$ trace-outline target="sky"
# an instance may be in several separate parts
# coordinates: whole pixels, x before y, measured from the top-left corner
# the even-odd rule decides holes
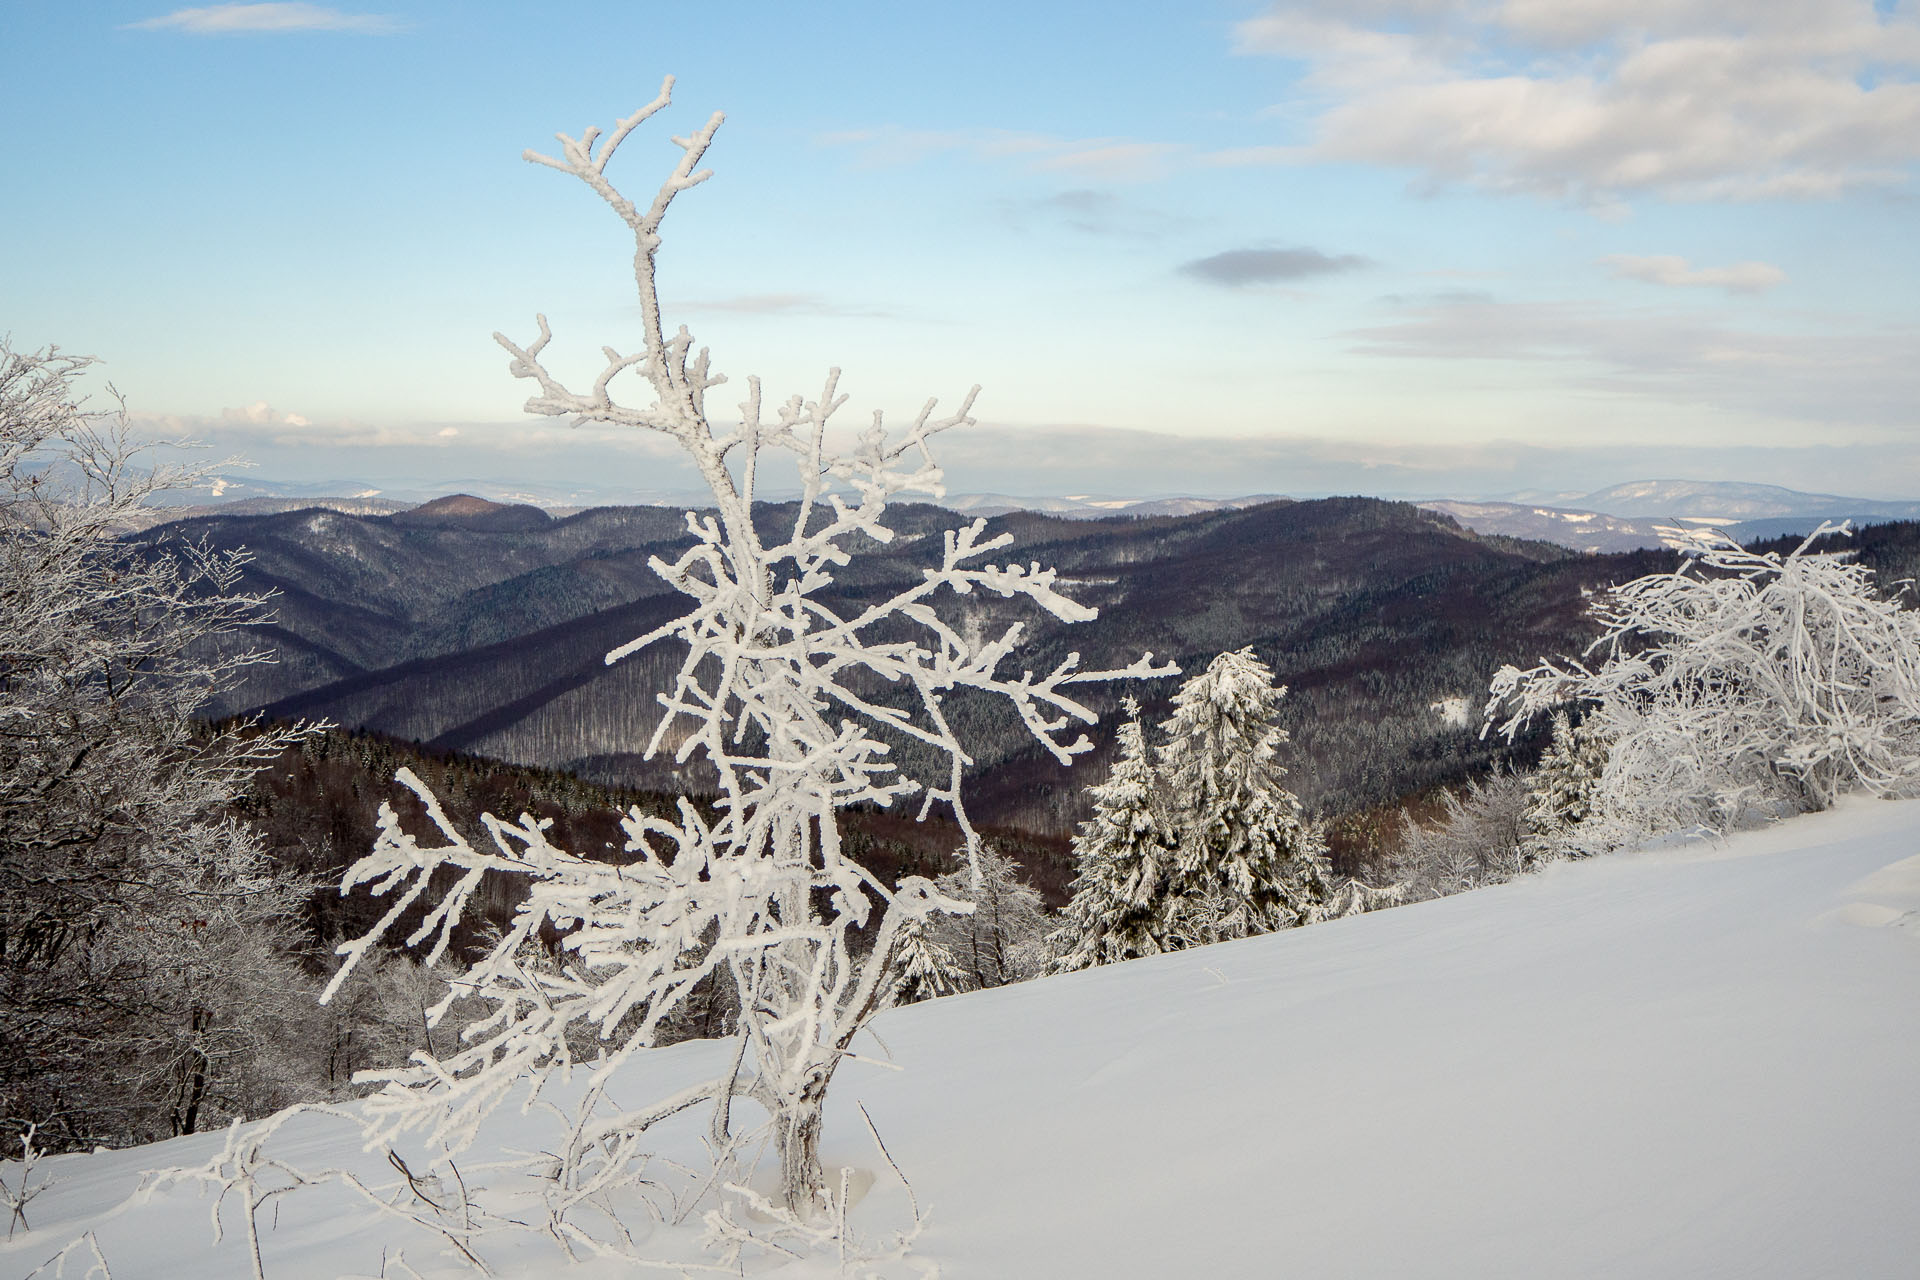
[[[606,172],[628,195],[647,199],[680,155],[670,139],[725,111],[705,183],[678,198],[663,228],[659,283],[669,323],[685,323],[732,381],[713,395],[721,419],[753,373],[774,393],[814,396],[837,365],[849,427],[981,387],[974,426],[943,442],[952,489],[1012,493],[1576,494],[1648,476],[1743,480],[1869,497],[1920,497],[1920,1],[1891,0],[1329,0],[1098,4],[466,3],[408,0],[170,6],[163,0],[8,0],[0,9],[0,113],[10,152],[0,213],[0,329],[15,347],[89,353],[142,421],[251,457],[261,479],[445,487],[475,476],[643,495],[689,481],[660,441],[521,414],[527,391],[490,335],[529,339],[546,313],[558,370],[591,379],[604,345],[631,350],[639,335],[627,229],[578,181],[520,159],[592,124],[607,129],[677,76],[672,105],[629,138]]]

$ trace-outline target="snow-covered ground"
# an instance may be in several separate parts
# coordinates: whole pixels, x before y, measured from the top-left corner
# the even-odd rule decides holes
[[[853,1061],[842,1068],[829,1103],[826,1161],[879,1172],[874,1192],[854,1210],[855,1225],[896,1225],[905,1207],[853,1104],[862,1101],[931,1217],[917,1249],[951,1280],[1077,1277],[1910,1277],[1920,1266],[1920,803],[1857,802],[1729,840],[1564,865],[1511,885],[1311,928],[891,1011],[876,1026],[901,1072]],[[185,1188],[115,1210],[146,1167],[204,1160],[222,1141],[207,1134],[154,1147],[43,1162],[60,1181],[30,1207],[34,1230],[0,1249],[0,1275],[23,1275],[83,1230],[93,1229],[116,1278],[245,1276],[249,1266],[231,1214],[227,1244],[208,1246],[206,1205]],[[459,1274],[423,1235],[407,1236],[328,1190],[283,1200],[264,1247],[269,1278],[376,1274],[397,1245],[424,1274]],[[297,1124],[286,1141],[294,1164],[381,1167],[337,1121]],[[554,1255],[535,1238],[494,1257],[503,1275],[551,1274]],[[711,1045],[665,1050],[648,1069],[666,1080],[691,1077]],[[519,1143],[526,1120],[508,1116],[491,1142]]]

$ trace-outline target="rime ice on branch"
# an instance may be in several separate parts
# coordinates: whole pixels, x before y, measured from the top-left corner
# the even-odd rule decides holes
[[[1597,599],[1590,611],[1604,631],[1586,653],[1604,655],[1595,666],[1574,660],[1546,661],[1527,671],[1504,667],[1493,681],[1486,722],[1511,737],[1532,717],[1572,703],[1587,708],[1580,732],[1609,745],[1588,824],[1618,829],[1618,839],[1698,825],[1722,829],[1747,815],[1787,808],[1823,809],[1846,789],[1883,794],[1909,793],[1920,780],[1920,615],[1876,590],[1872,572],[1844,555],[1814,551],[1822,537],[1848,529],[1825,524],[1788,555],[1751,552],[1716,530],[1661,529],[1684,558],[1677,570],[1636,579]]]
[[[675,197],[711,176],[698,166],[723,117],[675,141],[681,160],[643,209],[604,176],[616,148],[669,102],[670,76],[656,99],[606,135],[560,136],[560,158],[528,153],[527,159],[579,178],[633,231],[643,347],[630,355],[604,347],[605,366],[585,392],[565,386],[542,361],[552,333],[542,315],[537,339],[524,347],[498,334],[515,374],[537,384],[528,412],[655,430],[677,440],[711,487],[713,510],[686,516],[696,543],[677,560],[651,566],[694,601],[684,618],[608,653],[609,664],[669,635],[689,646],[648,753],[680,727],[679,759],[701,752],[718,773],[719,797],[711,821],[683,802],[677,823],[630,814],[627,866],[591,862],[550,846],[539,823],[484,818],[493,848],[472,847],[410,775],[442,840],[423,848],[388,808],[377,847],[347,878],[399,896],[375,933],[342,949],[353,961],[421,895],[438,868],[457,871],[457,883],[408,941],[442,949],[484,872],[525,875],[532,888],[511,929],[465,981],[495,1008],[456,1055],[393,1073],[375,1104],[390,1131],[426,1124],[457,1144],[521,1077],[572,1065],[566,1031],[586,1029],[609,1050],[595,1064],[561,1177],[589,1180],[661,1116],[707,1105],[717,1152],[736,1150],[730,1102],[744,1095],[770,1113],[787,1211],[804,1218],[823,1196],[817,1145],[825,1089],[855,1034],[888,997],[887,966],[904,921],[965,908],[917,877],[889,887],[842,854],[834,814],[851,803],[889,804],[920,791],[920,812],[944,802],[975,844],[959,794],[966,754],[943,713],[942,698],[956,689],[999,696],[1063,764],[1091,746],[1076,729],[1097,719],[1070,689],[1083,681],[1166,674],[1148,655],[1122,671],[1082,672],[1074,654],[1048,671],[1009,670],[1023,627],[977,639],[942,620],[936,607],[949,596],[985,591],[1024,599],[1068,622],[1095,615],[1056,590],[1054,570],[987,561],[1009,539],[986,537],[984,520],[947,533],[940,561],[912,589],[842,615],[820,597],[857,535],[890,541],[883,513],[897,495],[943,495],[929,439],[970,419],[973,390],[945,417],[930,400],[902,431],[889,431],[877,412],[847,452],[828,447],[828,423],[845,402],[832,369],[817,400],[794,396],[767,412],[758,380],[749,377],[738,428],[720,429],[708,419],[707,393],[724,382],[685,328],[666,333],[654,283],[660,224]],[[607,1078],[710,975],[734,984],[741,1014],[729,1071],[649,1108],[606,1110]],[[782,454],[796,467],[801,499],[785,533],[762,538],[752,514],[762,467]],[[919,740],[948,761],[944,778],[926,787],[896,772],[881,733]],[[560,964],[529,963],[537,931],[549,923],[563,938]],[[652,399],[643,408],[615,401],[615,384],[631,373]],[[871,929],[872,949],[854,947],[854,930]]]

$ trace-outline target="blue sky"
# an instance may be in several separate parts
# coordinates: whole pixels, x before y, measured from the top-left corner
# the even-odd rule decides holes
[[[1358,0],[1260,4],[515,4],[392,2],[204,6],[11,0],[0,14],[9,67],[0,92],[12,160],[0,214],[0,326],[17,346],[93,353],[136,411],[254,457],[267,477],[392,483],[487,475],[661,489],[678,475],[656,444],[518,416],[525,394],[489,334],[529,337],[542,310],[580,372],[636,332],[624,227],[574,181],[519,161],[520,151],[629,113],[675,73],[675,105],[628,142],[608,173],[633,194],[649,193],[678,156],[666,138],[725,110],[710,182],[681,198],[665,228],[661,292],[734,380],[811,394],[837,363],[854,421],[983,385],[977,430],[949,445],[954,487],[1012,492],[1369,492],[1486,494],[1535,487],[1576,492],[1650,474],[1756,480],[1865,495],[1920,497],[1919,15],[1914,4],[1855,0]]]

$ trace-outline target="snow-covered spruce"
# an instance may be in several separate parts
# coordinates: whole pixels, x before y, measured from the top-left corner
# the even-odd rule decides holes
[[[905,921],[899,932],[893,962],[892,1001],[896,1004],[910,1004],[954,993],[963,989],[966,976],[953,954],[933,932],[929,916],[917,916]]]
[[[1528,775],[1526,801],[1521,817],[1520,862],[1528,870],[1561,857],[1576,857],[1605,851],[1604,845],[1595,847],[1589,838],[1588,820],[1597,812],[1599,790],[1609,755],[1609,744],[1598,730],[1598,722],[1588,718],[1576,726],[1564,708],[1552,715],[1550,744],[1533,773]]]
[[[1155,929],[1157,908],[1174,855],[1165,835],[1171,824],[1157,813],[1157,783],[1137,702],[1129,696],[1119,731],[1118,757],[1107,780],[1091,789],[1093,815],[1081,825],[1072,843],[1077,867],[1072,897],[1063,914],[1065,923],[1051,938],[1058,953],[1052,967],[1060,973],[1160,952],[1164,947]]]
[[[1280,783],[1286,771],[1277,761],[1277,749],[1288,737],[1276,720],[1285,689],[1274,684],[1271,670],[1248,648],[1219,655],[1204,672],[1186,681],[1174,699],[1174,713],[1163,726],[1158,768],[1172,800],[1176,853],[1165,920],[1170,931],[1188,928],[1181,916],[1206,901],[1226,908],[1216,921],[1191,932],[1194,943],[1248,936],[1304,922],[1328,896],[1326,848],[1318,832],[1303,821],[1299,800]]]
[[[1271,931],[1319,918],[1329,898],[1324,840],[1302,819],[1299,801],[1280,783],[1285,771],[1275,756],[1287,735],[1275,722],[1283,692],[1250,648],[1222,654],[1180,688],[1157,750],[1149,744],[1135,704],[1128,704],[1115,768],[1106,782],[1093,789],[1094,815],[1077,833],[1074,848],[1079,869],[1065,927],[1056,934],[1058,972]]]
[[[717,772],[720,793],[711,817],[683,802],[677,822],[629,814],[625,865],[596,862],[554,847],[537,821],[484,818],[489,843],[469,844],[416,777],[399,775],[422,803],[431,829],[423,843],[388,806],[376,848],[346,878],[394,898],[378,927],[342,949],[352,967],[438,879],[450,887],[407,941],[442,952],[483,875],[522,876],[529,891],[510,928],[459,983],[493,1008],[443,1060],[422,1053],[369,1101],[374,1141],[420,1126],[457,1151],[515,1087],[581,1068],[587,1083],[555,1176],[556,1235],[592,1250],[577,1226],[558,1225],[570,1201],[634,1175],[648,1126],[686,1108],[708,1108],[717,1188],[745,1184],[733,1102],[746,1097],[766,1111],[781,1170],[777,1209],[791,1226],[829,1207],[817,1148],[827,1087],[856,1034],[889,997],[889,960],[909,921],[968,908],[919,878],[886,886],[842,853],[834,814],[852,803],[946,803],[974,843],[959,793],[966,755],[942,713],[942,698],[957,690],[996,695],[1063,764],[1091,745],[1072,728],[1097,719],[1071,692],[1079,681],[1162,674],[1147,657],[1120,672],[1080,672],[1075,654],[1046,671],[1008,670],[1023,628],[977,637],[942,620],[937,604],[979,590],[1023,599],[1069,623],[1095,614],[1056,591],[1053,570],[986,560],[1007,539],[986,537],[984,520],[947,534],[938,562],[914,588],[841,614],[821,597],[857,539],[891,540],[884,511],[896,495],[943,493],[928,442],[939,432],[968,422],[974,392],[943,418],[930,400],[902,431],[888,431],[877,413],[846,450],[828,445],[829,422],[845,401],[833,369],[817,399],[795,396],[767,411],[757,378],[749,378],[737,429],[717,428],[708,417],[707,394],[724,381],[685,328],[665,329],[654,283],[660,224],[674,198],[710,176],[698,167],[722,116],[676,142],[682,157],[647,205],[633,203],[606,178],[607,163],[633,130],[668,105],[671,76],[658,97],[606,135],[561,136],[561,157],[526,156],[585,182],[633,234],[643,347],[628,355],[612,350],[588,390],[573,390],[542,362],[550,328],[525,347],[497,334],[515,374],[536,384],[529,412],[661,432],[684,450],[711,488],[713,509],[686,516],[694,546],[654,570],[695,602],[685,617],[610,652],[609,664],[669,636],[688,646],[648,752],[671,743],[682,761],[700,752]],[[614,1106],[606,1089],[616,1073],[712,975],[734,986],[739,1016],[730,1056],[715,1076],[649,1104]],[[763,469],[787,460],[802,497],[785,531],[765,536],[753,518]],[[947,760],[945,776],[924,784],[894,771],[882,734],[918,739]],[[544,929],[560,937],[562,964],[526,964]],[[744,1239],[723,1208],[708,1228],[724,1254]],[[621,403],[613,389],[624,374],[637,374],[652,402]],[[574,1059],[567,1033],[579,1029],[605,1050],[589,1064]]]
[[[1872,572],[1843,554],[1815,552],[1821,538],[1847,529],[1824,525],[1789,555],[1750,552],[1717,530],[1665,529],[1662,533],[1684,556],[1677,570],[1638,578],[1597,598],[1590,611],[1604,629],[1587,653],[1603,655],[1596,666],[1573,660],[1545,661],[1529,671],[1503,667],[1492,683],[1486,723],[1511,737],[1534,716],[1571,704],[1587,708],[1581,728],[1609,745],[1594,812],[1582,823],[1583,839],[1622,843],[1644,833],[1703,827],[1721,831],[1751,816],[1797,809],[1823,810],[1844,790],[1905,795],[1920,783],[1920,616],[1876,589]]]

